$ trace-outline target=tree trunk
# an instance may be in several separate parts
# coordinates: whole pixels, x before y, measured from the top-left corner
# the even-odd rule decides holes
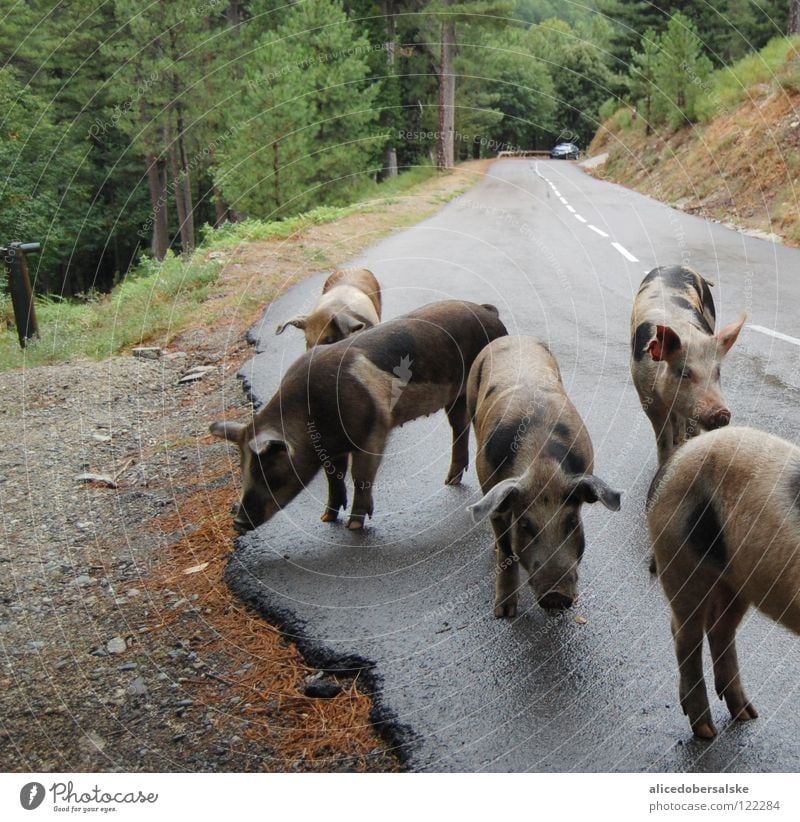
[[[791,0],[790,5],[787,32],[788,35],[800,34],[800,0]]]
[[[225,202],[222,194],[218,187],[214,186],[213,189],[213,195],[215,211],[215,226],[217,227],[230,220],[230,211],[228,206]]]
[[[385,44],[387,65],[387,75],[392,78],[395,74],[396,54],[396,21],[393,1],[389,0],[384,0],[382,7],[383,14],[386,21],[386,40]],[[384,161],[381,178],[386,179],[398,175],[397,153],[393,136],[384,153]],[[394,121],[394,111],[390,118]]]
[[[152,230],[151,251],[155,259],[164,260],[168,247],[167,200],[166,171],[163,161],[159,160],[156,156],[151,154],[146,157],[148,186],[150,194],[152,210]]]
[[[454,59],[455,47],[455,20],[452,16],[448,16],[443,19],[441,33],[441,58],[439,72],[439,130],[437,144],[437,166],[440,170],[452,168],[454,164],[454,116],[455,94]],[[451,4],[452,0],[447,0],[447,5]]]
[[[182,129],[178,138],[179,157],[181,162],[181,183],[184,207],[186,216],[185,222],[181,222],[181,235],[182,251],[188,254],[193,253],[195,246],[194,211],[190,169],[188,161]]]
[[[169,162],[172,178],[172,182],[171,186],[175,202],[180,234],[181,238],[181,249],[184,254],[187,250],[184,244],[185,240],[185,227],[187,223],[187,213],[186,204],[184,198],[184,191],[179,158],[179,151],[177,141],[172,142],[169,149]]]

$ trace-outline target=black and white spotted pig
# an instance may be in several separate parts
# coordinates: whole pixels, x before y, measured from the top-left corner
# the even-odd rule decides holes
[[[545,345],[534,337],[509,337],[496,340],[483,350],[471,368],[467,396],[468,409],[474,423],[478,445],[476,465],[484,498],[469,508],[477,521],[489,514],[496,541],[496,572],[495,617],[515,617],[517,609],[520,564],[539,604],[546,608],[568,608],[576,598],[577,571],[585,546],[580,514],[581,504],[601,501],[608,509],[619,510],[621,496],[593,474],[593,447],[584,423],[564,390],[558,364]]]
[[[659,466],[679,444],[705,430],[711,430],[727,425],[732,417],[720,388],[720,363],[735,342],[745,321],[745,317],[723,328],[715,335],[715,309],[708,282],[693,270],[678,265],[654,268],[643,280],[634,302],[631,324],[631,369],[634,383],[643,408],[655,430]]]
[[[651,487],[648,504],[648,521],[659,577],[672,610],[672,629],[679,669],[680,701],[696,737],[713,738],[717,732],[711,716],[703,674],[702,651],[704,635],[708,638],[713,664],[716,691],[736,720],[748,720],[758,716],[742,687],[735,643],[736,628],[751,604],[796,633],[800,633],[800,448],[773,435],[740,426],[707,433],[681,447],[659,471]]]
[[[347,527],[359,530],[373,511],[372,489],[388,435],[394,427],[445,408],[453,433],[452,461],[445,483],[458,485],[468,464],[469,421],[465,399],[468,370],[481,350],[493,339],[508,334],[494,306],[453,300],[434,303],[334,344],[313,347],[290,367],[276,394],[255,416],[252,423],[214,422],[210,432],[237,444],[240,449],[243,493],[234,524],[242,532],[264,523],[296,497],[322,468],[328,478],[328,501],[321,519],[333,522],[347,503],[346,476],[349,455],[355,495]]]

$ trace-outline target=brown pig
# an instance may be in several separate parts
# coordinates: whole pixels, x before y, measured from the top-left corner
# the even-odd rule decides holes
[[[720,363],[735,342],[745,321],[745,317],[723,328],[715,335],[715,309],[708,282],[701,275],[686,267],[666,266],[653,269],[643,280],[634,302],[631,325],[631,371],[640,402],[652,425],[656,436],[659,466],[663,463],[678,445],[699,433],[727,425],[732,417],[720,388]]]
[[[484,498],[469,508],[476,520],[489,514],[496,542],[495,617],[515,617],[517,610],[520,564],[539,604],[546,608],[568,608],[576,598],[577,570],[584,551],[584,536],[580,516],[581,504],[600,501],[610,510],[619,510],[621,496],[593,474],[593,447],[584,423],[564,390],[558,364],[545,345],[536,338],[507,336],[494,341],[481,352],[471,368],[466,402],[475,427],[478,446],[476,466]]]
[[[242,532],[264,523],[289,503],[322,468],[328,478],[328,498],[322,521],[336,521],[340,509],[347,506],[345,478],[350,456],[354,495],[348,528],[359,529],[373,512],[372,489],[388,435],[394,427],[445,408],[453,433],[452,461],[445,483],[458,484],[468,464],[469,419],[465,400],[467,378],[471,364],[488,342],[507,333],[495,307],[454,300],[434,303],[329,346],[313,347],[290,367],[276,394],[255,416],[249,425],[217,421],[211,425],[211,433],[236,443],[240,449],[243,493],[234,524]]]
[[[380,322],[382,306],[380,285],[374,275],[368,269],[341,269],[334,272],[327,278],[320,298],[309,315],[298,315],[277,327],[276,334],[281,334],[288,325],[304,330],[307,350],[319,344],[326,345],[341,340]]]
[[[711,715],[703,674],[702,652],[704,635],[708,638],[713,664],[716,691],[735,719],[745,721],[759,716],[742,688],[735,642],[736,628],[751,604],[796,633],[800,633],[800,448],[777,437],[751,428],[733,427],[703,435],[678,449],[656,475],[648,498],[648,522],[659,576],[672,610],[672,630],[679,670],[680,702],[696,737],[711,738],[717,734]]]

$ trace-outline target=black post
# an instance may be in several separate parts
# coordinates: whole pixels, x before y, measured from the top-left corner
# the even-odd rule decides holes
[[[9,247],[0,249],[8,268],[9,278],[9,290],[11,295],[20,346],[24,348],[29,338],[39,337],[32,290],[25,254],[29,252],[38,252],[41,246],[37,243],[25,243],[13,242]]]

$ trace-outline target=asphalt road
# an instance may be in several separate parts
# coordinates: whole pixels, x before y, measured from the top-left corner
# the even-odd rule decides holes
[[[762,718],[746,724],[731,723],[722,702],[711,703],[721,735],[711,744],[693,740],[677,701],[677,678],[666,602],[649,569],[643,499],[656,466],[653,431],[638,405],[629,370],[629,319],[633,296],[645,272],[656,265],[684,262],[714,281],[718,321],[729,322],[746,310],[751,324],[800,339],[800,253],[676,211],[626,189],[593,179],[571,163],[514,161],[497,162],[476,187],[418,226],[380,242],[351,263],[372,268],[384,287],[385,319],[438,299],[463,298],[497,305],[510,332],[540,335],[559,359],[565,383],[594,440],[597,474],[624,492],[622,511],[615,514],[595,505],[583,507],[587,549],[580,571],[578,604],[555,617],[539,608],[528,590],[521,592],[519,618],[510,622],[493,618],[493,560],[489,525],[473,525],[465,508],[480,495],[472,467],[461,487],[444,487],[451,433],[443,413],[407,425],[393,434],[377,480],[375,516],[364,535],[319,522],[326,486],[321,476],[280,515],[240,541],[229,567],[229,582],[238,593],[281,622],[312,658],[325,665],[362,666],[364,678],[376,688],[380,713],[413,769],[435,771],[796,771],[800,766],[800,645],[790,633],[752,612],[739,630],[743,679]],[[753,425],[795,440],[799,345],[747,327],[723,366],[723,386],[736,423]],[[304,350],[301,333],[273,334],[276,323],[314,304],[324,276],[318,274],[274,302],[255,334],[258,354],[242,371],[256,400],[271,396],[287,366]]]

